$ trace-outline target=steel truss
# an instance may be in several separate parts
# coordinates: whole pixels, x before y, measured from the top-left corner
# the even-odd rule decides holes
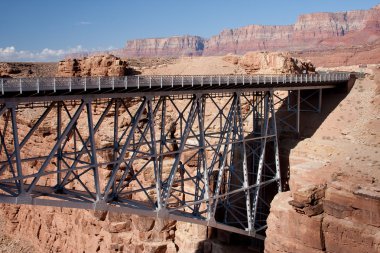
[[[54,101],[40,105],[40,113],[26,123],[24,117],[31,114],[24,104],[5,103],[0,111],[0,201],[7,203],[40,205],[126,212],[140,215],[167,218],[201,224],[263,239],[271,199],[281,188],[279,156],[273,91],[238,92],[210,94],[198,93],[186,96],[145,96],[133,98],[117,98],[98,100],[86,98],[76,101]]]
[[[322,109],[322,95],[323,89],[311,89],[309,90],[291,90],[287,91],[287,96],[283,91],[282,94],[278,92],[274,94],[275,101],[274,105],[278,113],[277,120],[279,125],[278,127],[281,131],[288,132],[294,132],[300,135],[300,130],[301,112],[313,112],[320,113]]]

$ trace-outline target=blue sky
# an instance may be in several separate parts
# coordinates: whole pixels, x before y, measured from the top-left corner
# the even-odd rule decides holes
[[[69,52],[75,52],[85,50],[103,50],[123,47],[126,41],[131,39],[153,37],[161,37],[186,34],[197,35],[208,37],[215,35],[225,28],[234,28],[251,24],[278,25],[295,23],[298,15],[303,13],[322,12],[331,12],[361,9],[369,9],[380,2],[380,0],[270,0],[263,1],[247,0],[143,0],[139,1],[117,0],[61,0],[1,0],[0,17],[0,60],[54,60]]]

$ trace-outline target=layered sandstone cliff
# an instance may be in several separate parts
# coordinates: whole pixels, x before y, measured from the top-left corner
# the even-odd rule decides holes
[[[216,36],[211,37],[207,42],[205,46],[204,55],[218,55],[228,53],[242,54],[248,51],[258,51],[267,50],[271,51],[283,50],[288,51],[314,49],[317,48],[323,49],[342,46],[364,44],[372,42],[380,38],[380,10],[376,8],[364,11],[355,11],[335,13],[317,13],[301,15],[294,25],[282,26],[264,26],[252,25],[240,28],[226,30]]]
[[[228,29],[224,30],[219,34],[208,39],[203,39],[196,36],[180,36],[176,37],[143,39],[128,41],[125,48],[119,51],[118,54],[128,57],[176,56],[203,55],[224,55],[230,53],[239,54],[243,54],[249,51],[286,51],[318,49],[327,49],[331,48],[370,44],[380,39],[380,9],[378,6],[368,10],[363,10],[334,13],[317,13],[302,15],[299,17],[295,24],[291,25],[274,26],[252,25],[234,29]]]
[[[159,38],[141,39],[128,41],[125,48],[121,50],[121,54],[125,56],[132,57],[140,57],[163,56],[197,56],[202,54],[204,47],[204,39],[198,36],[184,35],[186,36],[177,36],[166,38]]]

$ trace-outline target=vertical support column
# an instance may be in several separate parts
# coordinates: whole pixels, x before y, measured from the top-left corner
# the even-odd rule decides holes
[[[161,187],[161,174],[162,176],[160,165],[158,158],[156,143],[154,122],[155,118],[155,114],[152,103],[152,97],[147,97],[148,103],[148,121],[150,132],[152,149],[151,150],[151,158],[153,162],[155,178],[156,186],[156,195],[157,199],[156,210],[158,211],[160,210],[162,206]],[[163,108],[164,111],[167,108]]]
[[[16,106],[15,104],[11,104],[8,108],[10,108],[11,114],[12,127],[14,143],[14,150],[16,162],[17,176],[19,177],[23,177],[22,165],[21,160],[20,148],[18,135],[18,131],[16,113]],[[24,182],[23,184],[23,179],[19,179],[19,193],[20,195],[25,193]]]
[[[6,150],[6,146],[5,144],[4,137],[6,133],[8,122],[8,120],[5,120],[3,131],[1,133],[1,128],[0,131],[0,149],[0,155],[2,152],[3,146],[4,144],[4,150]],[[0,118],[6,112],[8,108],[3,104],[1,109],[0,112]],[[1,170],[3,169],[5,165],[3,165],[0,169]],[[6,116],[7,113],[4,115],[5,116]]]
[[[224,158],[224,167],[227,164],[228,169],[223,175],[226,185],[224,189],[224,193],[228,194],[224,197],[223,206],[225,207],[224,218],[224,223],[228,223],[231,219],[233,217],[232,213],[233,213],[232,207],[234,202],[233,197],[228,193],[239,188],[234,185],[233,177],[237,178],[235,174],[237,167],[234,163],[235,159],[237,142],[236,141],[238,137],[239,133],[239,124],[237,115],[240,109],[238,105],[239,101],[240,94],[236,91],[234,94],[235,101],[234,106],[234,111],[233,116],[230,121],[232,124],[232,135],[231,139],[227,143],[227,149],[225,149],[226,152]],[[243,186],[244,188],[244,181]]]
[[[74,122],[74,123],[73,127],[71,131],[73,132],[74,152],[75,156],[77,156],[77,134],[76,130],[77,122]]]
[[[291,101],[290,97],[292,93],[290,92],[292,91],[287,91],[288,93],[288,95],[286,99],[287,99],[287,110],[288,112],[292,110],[291,106],[290,105]]]
[[[197,102],[197,111],[198,115],[199,131],[200,137],[199,141],[199,145],[200,149],[199,148],[200,164],[197,165],[203,170],[203,171],[204,191],[204,197],[206,205],[206,209],[209,210],[210,206],[210,199],[209,199],[211,195],[210,193],[209,180],[209,174],[207,168],[207,161],[205,149],[205,132],[204,128],[205,106],[205,95],[203,95]],[[208,212],[207,218],[209,221],[210,217]]]
[[[119,147],[119,141],[118,143],[119,137],[118,131],[119,121],[119,115],[120,101],[117,97],[114,101],[115,103],[114,123],[114,127],[113,132],[114,130],[113,137],[114,135],[113,144],[113,161],[116,161],[118,157]],[[116,188],[116,184],[114,183],[112,186],[113,192],[115,192]]]
[[[301,97],[301,91],[299,90],[297,90],[297,113],[296,118],[297,116],[296,123],[296,129],[298,136],[300,133],[300,111],[301,101],[300,103]]]
[[[242,167],[243,169],[243,177],[244,183],[243,187],[245,188],[246,211],[247,215],[248,231],[252,231],[254,225],[252,221],[251,212],[251,203],[250,196],[249,181],[249,177],[247,165],[247,160],[246,143],[244,133],[243,122],[241,109],[241,94],[239,93],[236,95],[238,96],[237,105],[237,113],[239,129],[239,137],[240,145],[242,145],[241,149],[240,150],[243,155]]]
[[[321,113],[322,107],[322,95],[323,89],[319,89],[319,96],[318,109],[318,113]]]
[[[253,114],[253,131],[254,137],[256,137],[260,136],[262,132],[262,128],[263,110],[264,97],[263,92],[254,92],[253,95],[254,101],[252,110]],[[252,168],[256,169],[257,167],[258,162],[254,154],[252,157]],[[257,144],[256,144],[253,149],[256,150],[257,148]]]
[[[162,186],[161,182],[162,178],[162,173],[163,163],[164,155],[163,157],[164,150],[166,143],[166,134],[165,130],[166,124],[166,108],[167,110],[166,101],[166,96],[163,96],[162,99],[161,121],[160,144],[159,159],[159,160],[157,168],[156,185],[156,191],[160,192],[162,192]],[[163,205],[162,200],[161,193],[160,194],[156,196],[160,196],[160,199],[157,198],[157,211],[160,211]]]
[[[96,192],[96,201],[100,201],[101,197],[98,167],[96,147],[94,132],[93,120],[92,111],[91,100],[87,101],[86,100],[87,118],[88,120],[89,136],[91,148],[91,163],[94,175],[94,184]]]
[[[62,105],[60,100],[57,104],[57,140],[61,138],[62,132]],[[62,153],[62,147],[60,144],[57,150],[57,185],[60,185],[61,181],[61,175],[60,170],[61,172]]]
[[[261,146],[260,151],[261,149],[260,156],[257,170],[256,185],[257,185],[255,189],[254,190],[253,197],[252,218],[252,223],[255,224],[257,213],[259,199],[261,180],[262,182],[262,173],[264,165],[265,156],[268,131],[269,119],[269,92],[265,92],[264,97],[264,124],[261,133],[262,133],[261,137]]]
[[[276,173],[276,178],[278,178],[278,192],[281,192],[282,190],[281,174],[280,165],[279,151],[278,138],[277,125],[276,118],[276,114],[274,106],[274,92],[272,89],[270,92],[270,108],[272,120],[272,124],[273,134],[275,135],[274,140],[275,161]]]

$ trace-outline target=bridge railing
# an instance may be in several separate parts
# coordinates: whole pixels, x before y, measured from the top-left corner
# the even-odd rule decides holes
[[[85,91],[89,90],[116,89],[127,89],[131,88],[135,89],[146,88],[169,88],[189,86],[225,86],[233,85],[278,84],[301,83],[307,84],[312,83],[346,81],[350,79],[350,73],[344,72],[335,72],[331,73],[325,72],[314,74],[294,74],[272,75],[196,75],[190,76],[186,75],[182,76],[133,76],[111,77],[54,77],[32,78],[4,78],[0,79],[1,94],[3,95],[7,92],[17,92],[21,94],[24,92],[34,92],[38,93],[42,91],[53,91],[51,92],[64,91],[81,90]]]

